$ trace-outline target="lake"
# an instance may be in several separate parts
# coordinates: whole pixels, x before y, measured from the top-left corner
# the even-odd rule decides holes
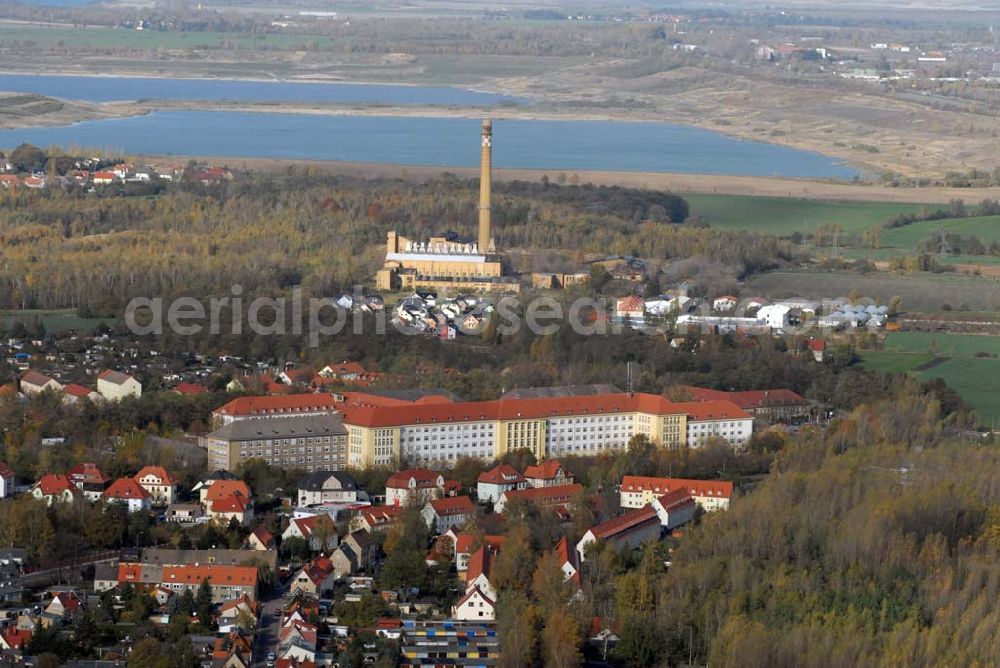
[[[507,96],[449,87],[413,86],[386,84],[308,83],[273,81],[255,81],[212,79],[174,79],[89,76],[0,75],[0,91],[32,93],[58,98],[96,102],[153,100],[264,102],[319,102],[406,105],[485,106],[522,104],[524,100]]]
[[[9,149],[25,141],[40,146],[74,146],[141,154],[330,160],[463,167],[479,165],[479,119],[375,116],[336,116],[216,111],[163,111],[130,118],[87,121],[69,126],[0,130],[0,146]],[[826,155],[759,142],[743,141],[700,128],[649,122],[546,120],[503,120],[494,122],[494,164],[499,167],[571,170],[666,172],[851,179],[858,171]]]

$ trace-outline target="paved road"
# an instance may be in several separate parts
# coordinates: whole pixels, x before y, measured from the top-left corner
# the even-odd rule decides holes
[[[253,666],[260,668],[265,666],[268,653],[273,652],[277,653],[277,645],[281,611],[287,601],[283,597],[286,589],[277,584],[274,589],[265,597],[260,600],[261,606],[260,629],[256,636],[253,653]]]

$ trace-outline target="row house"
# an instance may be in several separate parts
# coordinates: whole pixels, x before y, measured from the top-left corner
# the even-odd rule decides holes
[[[733,492],[733,485],[732,481],[701,480],[639,476],[624,476],[620,486],[620,504],[622,508],[637,509],[649,504],[664,494],[677,490],[685,490],[704,511],[728,510]]]

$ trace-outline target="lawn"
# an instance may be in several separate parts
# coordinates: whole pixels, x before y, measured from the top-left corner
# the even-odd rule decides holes
[[[893,353],[926,353],[939,354],[951,357],[972,357],[977,353],[985,353],[1000,356],[1000,336],[948,333],[943,334],[919,332],[895,332],[887,334],[885,346],[885,351]]]
[[[830,201],[775,197],[763,197],[732,195],[698,194],[691,193],[682,195],[688,201],[693,215],[698,215],[705,219],[711,227],[721,229],[746,230],[786,236],[799,232],[807,232],[826,224],[839,224],[846,233],[860,233],[872,227],[881,225],[889,218],[901,213],[919,212],[923,205],[881,202]]]
[[[992,428],[1000,424],[1000,359],[980,359],[968,357],[955,357],[916,375],[922,380],[928,380],[934,378],[941,378],[975,409],[983,426]]]
[[[248,33],[215,32],[141,31],[106,28],[86,28],[26,27],[0,28],[0,43],[18,42],[22,46],[28,42],[46,46],[63,45],[70,47],[120,48],[125,47],[139,49],[242,49],[265,48],[294,49],[306,44],[331,45],[331,39],[325,36],[291,35],[282,34],[253,36]]]

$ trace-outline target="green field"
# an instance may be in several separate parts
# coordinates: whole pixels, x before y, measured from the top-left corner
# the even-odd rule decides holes
[[[975,409],[983,425],[989,428],[1000,421],[1000,359],[976,357],[976,352],[1000,356],[1000,336],[990,336],[963,334],[937,334],[917,332],[897,332],[886,335],[885,351],[861,351],[859,355],[863,367],[871,370],[896,373],[914,373],[921,380],[942,379]],[[924,368],[935,359],[942,359],[940,363]]]
[[[0,43],[31,43],[43,46],[51,46],[115,48],[127,47],[137,49],[245,49],[262,48],[295,49],[305,45],[315,44],[321,47],[328,47],[333,43],[329,37],[304,35],[253,35],[246,33],[212,32],[140,31],[126,29],[98,28],[65,28],[24,26],[15,28],[0,28]]]
[[[785,236],[800,232],[809,232],[821,225],[839,224],[846,233],[860,233],[874,226],[882,225],[887,219],[898,214],[918,212],[924,205],[881,202],[828,201],[788,198],[706,194],[683,194],[689,203],[692,215],[698,215],[705,219],[712,228],[753,231]]]
[[[902,353],[929,353],[955,357],[959,356],[972,357],[977,353],[984,353],[1000,356],[1000,336],[994,336],[951,333],[941,334],[918,332],[896,332],[886,335],[885,350],[889,352]]]
[[[870,370],[891,373],[906,373],[934,360],[935,356],[931,354],[923,354],[880,351],[861,351],[859,355],[863,367]]]
[[[80,318],[74,309],[59,309],[57,310],[32,310],[0,311],[0,331],[9,331],[18,320],[23,323],[30,329],[36,320],[40,320],[47,333],[74,330],[89,333],[94,331],[101,324],[113,326],[118,322],[117,318]]]
[[[1000,426],[1000,359],[979,359],[964,357],[955,357],[916,375],[922,380],[928,380],[934,378],[941,378],[975,409],[982,425],[988,427]]]

